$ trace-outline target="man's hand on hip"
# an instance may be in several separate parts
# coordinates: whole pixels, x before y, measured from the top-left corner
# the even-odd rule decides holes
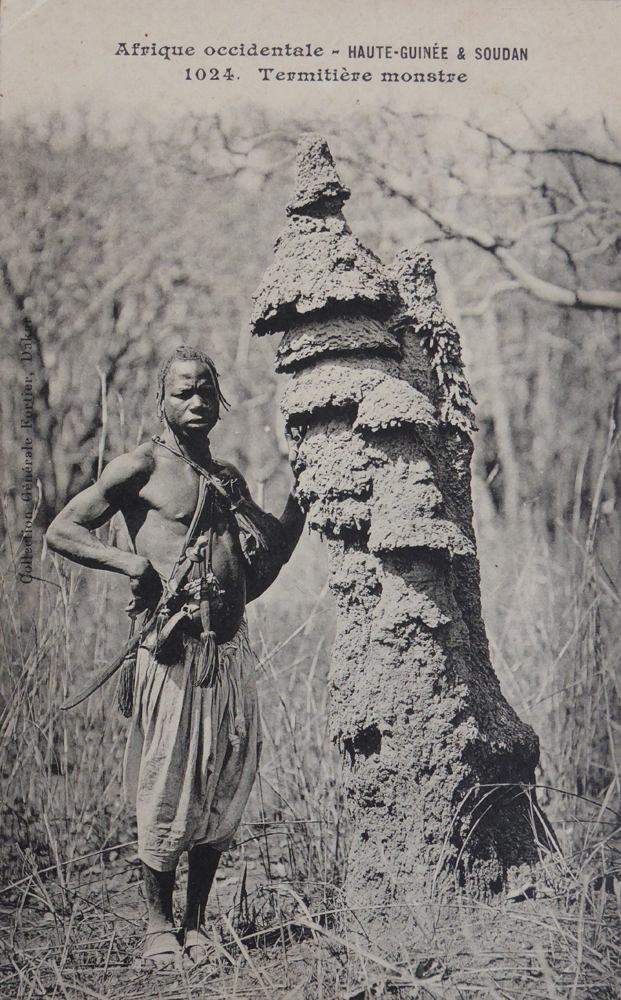
[[[133,616],[140,614],[144,610],[155,608],[163,592],[161,578],[149,560],[138,556],[141,565],[137,564],[136,572],[130,575],[129,579],[133,598],[130,604],[125,610]]]

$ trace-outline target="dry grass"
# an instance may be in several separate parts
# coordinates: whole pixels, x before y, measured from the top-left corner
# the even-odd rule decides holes
[[[495,663],[511,701],[542,735],[544,769],[541,783],[561,790],[540,792],[563,840],[564,858],[547,858],[536,891],[492,906],[467,902],[410,908],[408,937],[397,941],[390,960],[365,939],[340,895],[348,843],[347,820],[340,783],[340,761],[327,736],[327,671],[333,622],[320,544],[307,539],[271,592],[250,611],[250,622],[261,664],[259,678],[265,738],[261,772],[234,849],[221,866],[209,905],[214,947],[212,962],[187,974],[146,972],[138,963],[145,913],[132,818],[122,802],[120,779],[125,723],[116,710],[113,684],[68,715],[58,712],[58,703],[83,680],[87,664],[104,664],[122,641],[124,592],[116,580],[43,561],[38,575],[48,582],[18,588],[10,565],[3,578],[2,766],[3,796],[0,998],[190,998],[319,998],[406,997],[607,1000],[620,996],[621,889],[617,691],[613,667],[616,603],[598,582],[594,552],[549,550],[532,527],[522,523],[519,544],[510,544],[501,525],[487,525],[482,533],[486,611]],[[579,693],[580,714],[572,721],[573,685]],[[181,898],[186,873],[181,865],[178,881]]]

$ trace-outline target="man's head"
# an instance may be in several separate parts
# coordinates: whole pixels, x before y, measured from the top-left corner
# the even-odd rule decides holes
[[[196,348],[180,347],[161,363],[158,373],[157,408],[159,417],[178,433],[209,433],[219,418],[221,404],[225,409],[229,406],[220,389],[217,370],[210,357]]]

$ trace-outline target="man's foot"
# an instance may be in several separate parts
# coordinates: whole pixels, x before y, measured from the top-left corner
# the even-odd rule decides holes
[[[204,928],[201,927],[196,930],[187,930],[185,934],[184,949],[184,955],[188,957],[193,965],[198,965],[204,962],[213,954],[214,948],[213,944],[210,940]]]
[[[147,966],[160,970],[185,968],[191,965],[184,957],[184,953],[176,934],[172,931],[166,930],[148,932],[142,957]]]

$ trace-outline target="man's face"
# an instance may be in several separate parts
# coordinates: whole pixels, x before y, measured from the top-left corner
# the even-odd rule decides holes
[[[215,425],[219,417],[219,402],[213,377],[209,369],[203,362],[196,360],[178,360],[172,364],[166,376],[164,387],[164,411],[167,420],[173,430],[183,434],[208,434]]]

